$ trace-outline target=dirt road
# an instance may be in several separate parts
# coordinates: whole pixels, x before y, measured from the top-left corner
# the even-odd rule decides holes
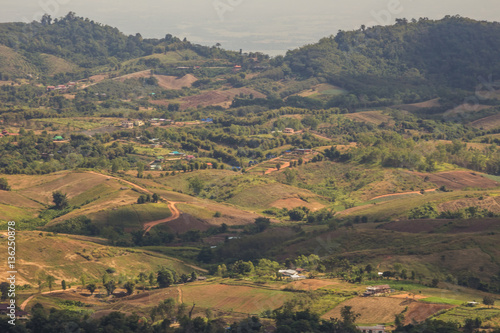
[[[398,196],[402,195],[415,194],[421,194],[421,192],[419,191],[410,191],[412,192],[407,192],[388,194],[382,195],[374,197],[368,200],[369,201],[385,197]],[[433,192],[437,190],[438,189],[427,189],[429,190],[425,190],[425,192]]]
[[[164,219],[148,222],[143,225],[143,229],[145,230],[144,234],[151,230],[151,228],[159,224],[165,223],[176,219],[180,216],[180,213],[176,206],[174,205],[179,203],[181,202],[169,202],[168,205],[169,209],[171,210],[172,214],[170,217]]]

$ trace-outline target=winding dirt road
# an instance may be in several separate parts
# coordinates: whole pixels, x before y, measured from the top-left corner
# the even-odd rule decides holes
[[[143,225],[144,233],[146,233],[150,231],[152,227],[164,223],[177,219],[180,215],[179,210],[174,205],[182,202],[170,202],[160,197],[160,201],[168,203],[168,206],[172,213],[170,217],[154,221],[148,222]],[[154,193],[147,189],[129,181],[116,177],[107,175],[92,171],[88,171],[88,172],[96,175],[100,175],[109,179],[114,179],[128,184],[147,193],[152,194]]]
[[[180,215],[180,213],[176,206],[174,205],[179,203],[181,202],[169,202],[168,205],[169,209],[171,210],[172,214],[171,216],[167,218],[154,221],[148,222],[143,225],[143,229],[145,230],[144,234],[150,231],[152,227],[156,226],[156,225],[168,222],[177,219]]]
[[[407,192],[388,194],[382,195],[374,197],[368,200],[369,201],[385,197],[398,196],[406,195],[411,194],[423,194],[419,191],[410,191],[412,192]],[[427,193],[428,192],[433,192],[437,190],[438,189],[428,189],[424,191]]]

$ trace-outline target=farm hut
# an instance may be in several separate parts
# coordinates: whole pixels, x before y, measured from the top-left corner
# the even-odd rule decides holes
[[[131,129],[134,127],[134,122],[130,121],[123,121],[122,123],[122,127],[124,128]]]
[[[162,171],[163,169],[161,164],[153,163],[154,164],[150,164],[150,170],[155,170]]]
[[[290,278],[290,279],[295,281],[297,280],[301,280],[306,279],[306,276],[304,275],[295,274],[288,277]]]
[[[386,285],[371,286],[367,287],[365,293],[364,292],[363,296],[377,296],[392,292],[390,286],[386,284]]]
[[[181,153],[177,151],[174,151],[168,154],[171,156],[183,156],[186,154],[182,153]]]
[[[213,166],[213,164],[209,162],[207,163],[206,164],[208,169],[211,169]]]
[[[289,276],[289,277],[293,275],[297,275],[297,271],[295,270],[288,269],[286,270],[279,270],[279,274],[280,273],[285,276]]]
[[[283,131],[283,133],[292,134],[294,133],[294,129],[292,128],[285,128]]]
[[[53,141],[62,141],[65,139],[61,136],[55,136],[53,139]]]

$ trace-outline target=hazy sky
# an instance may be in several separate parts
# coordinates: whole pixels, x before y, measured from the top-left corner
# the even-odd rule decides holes
[[[392,24],[396,18],[412,18],[427,17],[433,19],[439,19],[446,15],[459,15],[481,20],[500,21],[500,0],[367,0],[344,1],[334,0],[311,0],[307,1],[291,0],[16,0],[1,0],[0,22],[25,21],[39,20],[43,13],[49,13],[53,18],[63,16],[70,11],[98,22],[116,27],[127,34],[141,33],[142,37],[162,37],[168,33],[181,38],[187,37],[192,42],[207,45],[221,43],[224,48],[236,50],[267,52],[272,55],[283,54],[289,49],[315,42],[322,37],[334,34],[340,29],[347,30],[359,28],[363,24],[367,26]]]

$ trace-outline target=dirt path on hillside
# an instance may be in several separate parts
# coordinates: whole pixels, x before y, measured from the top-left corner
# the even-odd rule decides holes
[[[179,292],[178,299],[179,304],[182,304],[183,302],[183,298],[182,289],[178,286],[177,285],[178,294]]]
[[[96,175],[100,175],[101,176],[106,177],[109,179],[113,179],[124,182],[130,185],[146,192],[150,194],[153,194],[153,192],[136,184],[118,177],[111,176],[96,172],[92,171],[87,171],[87,173],[91,173]]]
[[[27,305],[35,296],[40,295],[40,294],[34,294],[29,297],[20,305],[20,309],[24,312]],[[72,289],[63,290],[61,289],[62,290],[57,290],[42,292],[41,294],[47,294],[59,292],[66,292],[72,290]]]
[[[168,205],[169,209],[171,210],[172,214],[171,216],[167,218],[154,221],[148,222],[143,225],[144,233],[146,233],[150,231],[152,227],[156,226],[156,225],[168,222],[176,219],[180,216],[180,212],[179,211],[175,205],[176,204],[181,203],[179,202],[169,202]]]
[[[177,219],[180,215],[180,211],[174,205],[183,202],[170,202],[160,197],[160,201],[168,203],[168,206],[172,213],[170,217],[163,219],[148,222],[143,225],[144,233],[146,233],[150,231],[152,227],[164,223]],[[109,179],[113,179],[124,182],[128,184],[149,194],[153,194],[153,192],[147,189],[129,181],[117,177],[105,175],[97,172],[91,171],[87,172],[90,173],[103,176]]]
[[[423,195],[419,192],[421,191],[410,191],[412,192],[407,192],[388,194],[382,195],[374,197],[368,200],[369,201],[385,197],[398,196],[403,195],[414,194],[418,194]],[[425,192],[433,192],[437,190],[438,189],[427,189],[429,190],[425,190]]]

